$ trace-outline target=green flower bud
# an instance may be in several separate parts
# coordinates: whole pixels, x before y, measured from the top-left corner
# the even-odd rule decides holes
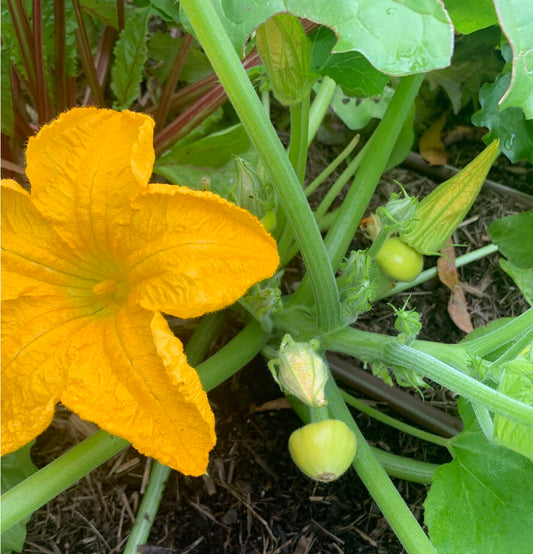
[[[256,35],[256,46],[263,63],[275,96],[282,105],[289,106],[294,105],[304,100],[310,91],[314,78],[310,71],[310,52],[311,44],[298,18],[290,14],[282,13],[274,16],[257,28]]]
[[[289,439],[289,451],[294,462],[303,473],[312,479],[323,482],[330,482],[340,477],[350,466],[355,456],[357,448],[357,441],[355,435],[345,423],[339,420],[330,419],[318,422],[311,423],[293,432]]]
[[[403,343],[409,344],[416,338],[422,327],[419,314],[414,309],[410,310],[406,309],[407,300],[402,308],[397,308],[391,304],[389,304],[395,312],[396,317],[395,326]]]
[[[263,179],[252,169],[249,163],[238,157],[234,158],[237,178],[234,186],[231,190],[229,196],[231,200],[239,206],[245,209],[266,223],[267,230],[270,231],[275,227],[276,219],[276,200],[273,187],[265,183]]]
[[[328,368],[323,358],[315,352],[319,349],[319,341],[311,340],[307,343],[296,343],[290,335],[286,334],[281,341],[278,358],[271,360],[268,365],[273,377],[283,391],[287,394],[293,395],[306,405],[314,407],[325,406],[327,402],[324,391],[328,376]]]
[[[499,140],[495,140],[469,164],[453,177],[440,185],[420,202],[416,209],[417,222],[413,230],[401,234],[402,239],[413,248],[422,254],[431,255],[437,254],[464,218],[472,205],[479,192],[487,174],[492,164],[499,154]]]

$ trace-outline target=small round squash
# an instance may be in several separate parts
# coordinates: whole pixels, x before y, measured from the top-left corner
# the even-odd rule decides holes
[[[385,276],[394,281],[400,281],[409,282],[416,278],[421,272],[423,268],[423,256],[399,238],[390,238],[384,242],[375,259],[379,267]]]
[[[314,480],[324,482],[332,481],[340,477],[350,466],[356,453],[356,436],[343,421],[332,419],[322,421],[308,424],[292,433],[289,439],[289,451],[294,462],[303,473]]]

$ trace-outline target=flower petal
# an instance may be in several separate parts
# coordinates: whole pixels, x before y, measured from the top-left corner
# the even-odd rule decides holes
[[[185,187],[151,184],[131,203],[134,210],[131,226],[122,232],[122,241],[132,289],[132,297],[146,308],[185,318],[195,317],[230,305],[243,295],[251,285],[273,275],[279,263],[276,244],[257,219],[248,212],[212,193],[195,191]]]
[[[2,299],[16,298],[21,295],[44,295],[75,294],[91,289],[98,281],[90,262],[80,257],[78,252],[74,252],[57,234],[51,226],[34,206],[28,193],[14,181],[2,179]]]
[[[104,251],[109,253],[113,241],[115,226],[129,214],[130,202],[147,183],[151,175],[154,158],[152,142],[154,121],[146,115],[127,111],[121,112],[92,108],[76,108],[59,116],[57,120],[43,127],[35,137],[30,138],[27,149],[27,174],[32,186],[32,197],[37,207],[46,219],[52,221],[63,238],[73,246],[94,252]]]
[[[172,335],[164,319],[138,307],[126,306],[113,318],[92,321],[72,339],[69,352],[73,359],[69,369],[69,380],[61,399],[64,404],[83,418],[94,422],[109,432],[127,439],[140,452],[189,475],[200,475],[206,471],[209,452],[215,441],[213,417],[197,374],[187,363],[180,341]]]
[[[66,378],[64,344],[70,334],[83,327],[85,320],[91,308],[81,306],[73,308],[69,299],[58,296],[39,296],[37,297],[22,297],[2,302],[2,455],[16,450],[41,433],[50,423]]]

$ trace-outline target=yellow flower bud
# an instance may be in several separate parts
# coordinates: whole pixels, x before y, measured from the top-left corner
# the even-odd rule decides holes
[[[282,13],[274,16],[257,28],[256,35],[256,47],[264,65],[274,94],[281,104],[288,106],[294,105],[302,101],[309,93],[313,80],[310,70],[310,42],[298,18],[290,14]]]
[[[316,407],[325,406],[327,402],[325,396],[324,388],[328,378],[328,370],[325,362],[321,356],[316,353],[320,343],[316,340],[312,340],[307,343],[296,343],[288,333],[282,339],[279,352],[279,358],[271,360],[268,365],[273,377],[283,391],[294,396],[306,405]]]
[[[401,238],[414,249],[425,255],[435,255],[443,246],[464,218],[472,205],[478,194],[492,164],[499,154],[499,140],[495,140],[469,164],[453,177],[440,185],[420,202],[416,208],[415,215],[417,222],[412,231],[401,234]]]

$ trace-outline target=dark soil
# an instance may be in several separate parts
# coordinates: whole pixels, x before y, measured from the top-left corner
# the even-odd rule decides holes
[[[281,395],[261,359],[256,359],[235,377],[210,394],[217,421],[218,443],[212,454],[208,474],[202,478],[191,478],[172,472],[147,546],[141,549],[146,554],[323,553],[400,553],[403,549],[358,477],[351,469],[341,480],[328,484],[318,484],[304,477],[291,462],[287,448],[288,436],[301,424],[292,411],[278,404],[275,409],[256,410],[266,402],[279,399]],[[148,479],[151,462],[130,448],[121,453],[35,513],[29,524],[25,553],[108,554],[122,552]],[[499,268],[496,255],[459,270],[473,324],[477,327],[499,317],[520,314],[527,307],[515,285]],[[464,336],[447,315],[448,290],[435,280],[411,292],[410,306],[419,310],[424,325],[421,338],[445,342],[456,342]],[[364,435],[371,444],[394,453],[436,463],[449,461],[447,450],[399,433],[359,413],[354,416]],[[522,210],[516,201],[487,190],[483,191],[465,223],[458,231],[453,241],[475,249],[487,243],[487,226],[495,218]],[[53,424],[38,440],[33,450],[34,461],[40,468],[93,431],[92,427],[60,407]],[[387,175],[380,185],[381,199],[395,189],[394,180],[398,180],[411,192],[426,193],[434,184],[425,177],[400,168]],[[384,300],[357,322],[358,326],[373,331],[393,334],[391,309]],[[418,520],[423,522],[423,505],[428,486],[393,480]],[[437,407],[453,414],[456,408],[453,396],[437,386],[424,391],[424,397]],[[390,301],[396,305],[403,304],[408,295],[403,293]],[[315,157],[319,166],[324,152],[319,150]],[[520,175],[531,175],[529,166]]]

